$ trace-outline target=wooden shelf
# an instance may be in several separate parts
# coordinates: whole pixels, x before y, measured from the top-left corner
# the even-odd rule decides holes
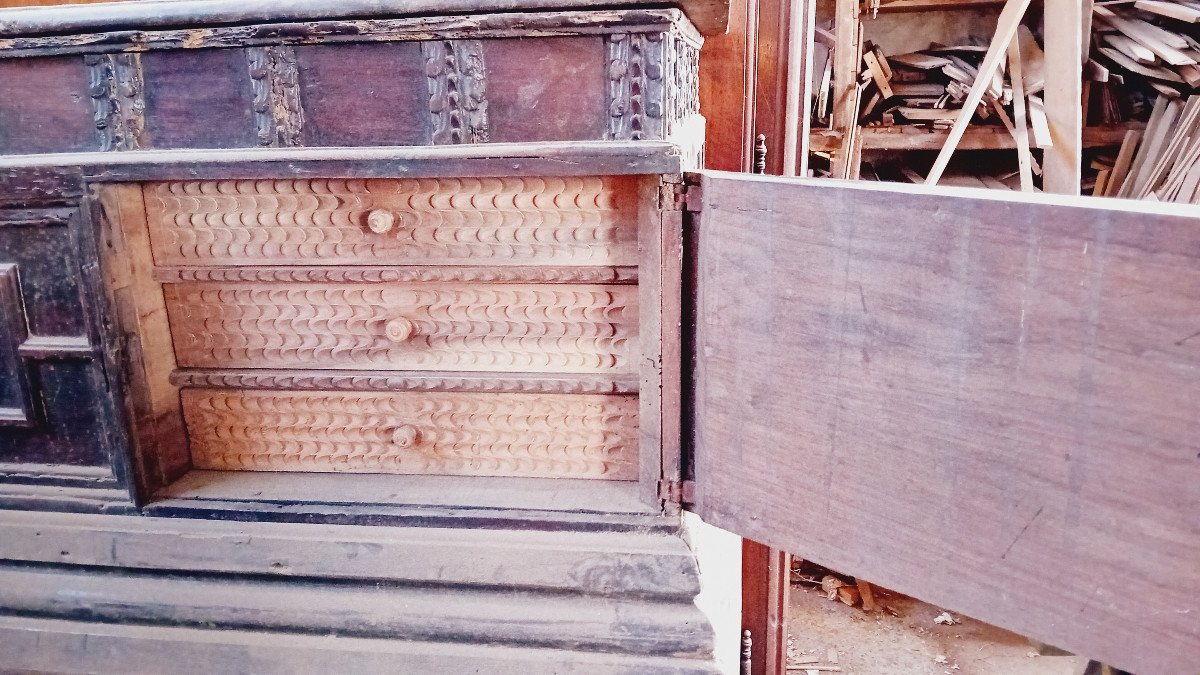
[[[859,130],[863,137],[863,150],[913,151],[918,150],[936,151],[943,147],[948,131],[932,131],[912,125],[897,125],[890,127],[864,127]],[[997,125],[969,127],[958,145],[958,150],[1000,150],[1015,149],[1015,141],[1004,127]],[[1120,144],[1127,130],[1145,128],[1142,122],[1131,122],[1121,125],[1098,127],[1085,127],[1083,131],[1083,147],[1095,147]],[[810,136],[810,151],[827,152],[839,150],[841,143],[840,135],[826,130],[813,130]]]
[[[1004,5],[1004,0],[894,0],[888,2],[880,0],[879,14],[892,13],[963,10],[992,8],[998,8]]]

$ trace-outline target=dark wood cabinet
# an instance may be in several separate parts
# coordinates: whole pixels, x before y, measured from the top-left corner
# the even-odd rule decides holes
[[[695,2],[680,9],[489,2],[466,7],[447,0],[424,8],[136,2],[107,17],[85,8],[0,11],[0,508],[0,648],[17,668],[46,671],[215,670],[389,670],[401,659],[414,672],[714,672],[735,667],[738,545],[712,525],[1137,672],[1185,672],[1200,656],[1195,603],[1200,594],[1200,436],[1196,435],[1200,232],[1189,209],[753,177],[704,171],[697,74],[700,43],[723,8]]]

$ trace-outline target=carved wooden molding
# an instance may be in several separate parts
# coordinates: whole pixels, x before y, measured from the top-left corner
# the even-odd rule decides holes
[[[482,42],[478,40],[437,40],[421,42],[429,91],[429,108],[431,119],[431,138],[433,144],[486,143],[489,139],[487,81]]]
[[[286,44],[246,48],[253,93],[253,109],[259,145],[271,147],[294,147],[303,145],[304,114],[300,96],[299,71],[294,48]]]
[[[389,267],[282,267],[156,268],[153,273],[154,281],[169,283],[187,281],[210,281],[314,282],[342,283],[353,282],[474,282],[497,283],[637,283],[638,269],[633,266],[607,267],[473,267],[393,266]]]
[[[664,137],[664,35],[654,33],[616,33],[606,37],[608,62],[609,98],[609,127],[607,136],[609,140],[635,140],[660,139]]]
[[[303,471],[505,476],[631,480],[637,479],[637,396],[597,395],[548,396],[533,394],[285,392],[186,389],[181,392],[193,463],[199,469],[228,470]]]
[[[109,151],[136,150],[142,148],[145,125],[144,115],[145,107],[143,78],[140,53],[118,53],[114,54],[86,55],[84,59],[89,69],[89,94],[92,100],[94,121],[99,134],[102,150]]]
[[[606,393],[637,393],[640,384],[636,375],[614,376],[603,375],[511,374],[481,376],[468,373],[416,373],[394,374],[374,372],[335,372],[253,370],[249,371],[217,370],[181,370],[172,373],[171,382],[178,387],[223,388],[279,390],[376,391],[466,391],[500,393],[595,394]]]
[[[340,284],[244,284],[188,283],[163,285],[178,364],[184,367],[217,368],[221,367],[424,370],[460,370],[490,372],[629,372],[634,369],[638,318],[638,288],[624,285]]]
[[[191,181],[146,184],[145,196],[155,261],[159,265],[327,264],[333,259],[342,264],[501,265],[572,265],[613,266],[637,264],[637,180],[629,177],[575,177],[553,178],[505,177],[474,179],[338,179]]]

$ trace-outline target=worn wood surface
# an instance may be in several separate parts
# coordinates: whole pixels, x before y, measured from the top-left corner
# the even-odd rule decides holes
[[[696,366],[696,509],[707,521],[853,575],[1135,672],[1187,673],[1200,658],[1200,459],[1200,337],[1200,231],[1196,209],[1020,196],[1020,200],[972,191],[924,191],[713,174],[704,176],[698,248]]]
[[[252,106],[250,69],[245,51],[238,49],[168,51],[140,55],[140,60],[145,86],[146,147],[192,148],[251,147],[257,144],[252,121]]]
[[[44,200],[62,193],[64,183],[77,192],[83,174],[92,182],[119,182],[205,179],[358,178],[442,177],[575,176],[648,174],[680,174],[680,160],[677,148],[670,143],[653,141],[629,142],[590,141],[529,144],[511,143],[464,146],[417,147],[403,146],[316,148],[255,148],[243,149],[147,150],[116,153],[96,152],[0,156],[0,185],[6,188],[0,200],[15,192],[18,205],[23,191],[29,199]]]
[[[100,148],[99,136],[93,120],[87,68],[79,57],[56,57],[29,61],[0,61],[0,154],[85,151]]]
[[[520,12],[578,10],[603,10],[615,7],[638,9],[659,4],[642,0],[440,0],[414,5],[410,0],[324,0],[299,4],[286,0],[263,0],[250,4],[236,0],[143,0],[136,2],[99,7],[55,7],[0,10],[0,36],[40,35],[51,33],[90,33],[144,27],[160,28],[206,26],[211,25],[393,16],[484,14],[492,12]],[[681,0],[678,4],[704,34],[723,33],[726,28],[729,3],[725,0]]]

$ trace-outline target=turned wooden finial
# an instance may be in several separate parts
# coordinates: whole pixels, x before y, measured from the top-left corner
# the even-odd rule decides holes
[[[389,321],[385,326],[385,333],[388,339],[397,343],[402,343],[407,341],[417,333],[417,326],[410,320],[402,317]]]
[[[373,232],[379,234],[384,234],[390,231],[394,228],[396,221],[395,215],[386,210],[380,209],[370,210],[367,216],[367,226]]]
[[[410,424],[401,424],[392,433],[392,441],[394,445],[403,448],[408,448],[416,445],[419,440],[419,432],[418,428]]]

